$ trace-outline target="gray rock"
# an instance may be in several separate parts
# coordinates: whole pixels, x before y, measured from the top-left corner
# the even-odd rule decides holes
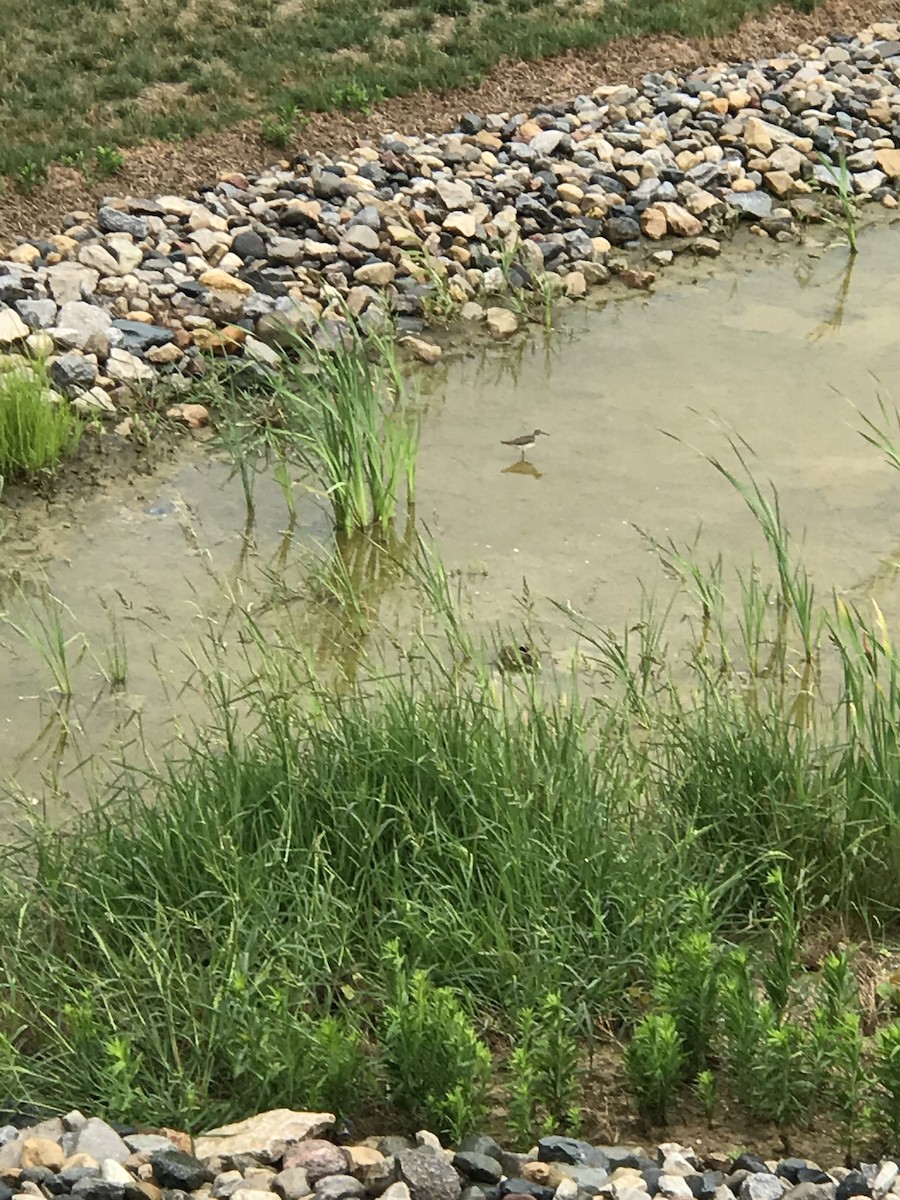
[[[771,214],[773,207],[773,202],[771,197],[760,191],[746,192],[734,192],[729,190],[724,193],[723,198],[731,207],[739,211],[740,215],[753,219],[760,219]]]
[[[537,1144],[538,1161],[573,1164],[607,1169],[609,1161],[606,1155],[586,1141],[561,1136],[549,1136],[540,1139]]]
[[[50,299],[22,299],[15,302],[13,306],[27,326],[32,330],[46,329],[52,326],[56,321],[57,307],[56,302]]]
[[[55,357],[50,366],[50,376],[54,385],[67,396],[91,387],[97,378],[97,368],[92,362],[78,354],[64,354]],[[103,1145],[105,1140],[112,1153],[95,1154],[91,1151],[71,1150],[67,1153],[89,1153],[99,1161],[105,1158],[112,1158],[123,1163],[131,1152],[123,1141],[117,1150],[111,1138],[107,1140],[92,1132],[89,1136],[91,1144]],[[64,1151],[69,1138],[74,1139],[76,1135],[66,1134],[63,1143]],[[113,1136],[118,1138],[114,1131],[107,1127]]]
[[[637,221],[631,217],[615,215],[608,218],[605,224],[605,232],[607,238],[613,246],[621,246],[631,242],[639,241],[640,235],[640,228]]]
[[[377,208],[369,205],[362,208],[355,214],[349,223],[350,227],[363,226],[379,231],[382,225],[381,218]]]
[[[123,1138],[127,1146],[133,1151],[139,1153],[151,1153],[158,1150],[173,1150],[177,1149],[174,1143],[168,1138],[161,1135],[147,1134],[131,1134]]]
[[[461,1189],[459,1177],[451,1165],[438,1155],[430,1150],[403,1150],[398,1156],[398,1162],[401,1181],[407,1184],[414,1200],[458,1200]]]
[[[140,353],[150,348],[165,345],[174,340],[174,333],[170,328],[117,318],[112,323],[113,328],[121,334],[121,340],[117,343],[124,349],[133,353]]]
[[[778,1176],[756,1172],[749,1175],[741,1184],[739,1195],[741,1200],[780,1200],[785,1191],[785,1184]]]
[[[57,318],[57,328],[61,333],[55,340],[69,349],[89,350],[105,354],[107,345],[107,332],[112,322],[111,314],[105,309],[82,301],[69,301],[61,306]]]
[[[98,227],[105,233],[113,233],[117,232],[128,233],[139,241],[143,240],[148,236],[149,228],[147,223],[144,219],[108,206],[100,207],[98,215]]]
[[[577,1185],[580,1194],[589,1195],[598,1195],[608,1184],[609,1174],[605,1168],[580,1164],[560,1164],[559,1169],[565,1177],[573,1180]]]
[[[85,1177],[77,1181],[72,1188],[71,1195],[82,1200],[125,1200],[126,1194],[126,1187],[121,1183],[105,1180],[98,1175],[91,1177]]]
[[[315,1185],[314,1190],[317,1200],[348,1200],[365,1195],[365,1186],[361,1181],[349,1175],[338,1174],[328,1176],[318,1181]]]
[[[100,274],[94,269],[74,262],[63,262],[46,268],[46,278],[51,295],[57,303],[63,304],[69,301],[75,301],[90,297],[96,289]]]
[[[311,1190],[306,1170],[299,1167],[284,1169],[276,1175],[272,1182],[272,1190],[283,1200],[298,1200],[310,1194]]]

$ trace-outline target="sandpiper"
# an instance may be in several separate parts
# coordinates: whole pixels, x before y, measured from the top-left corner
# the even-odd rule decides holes
[[[523,460],[526,452],[534,447],[537,436],[550,436],[547,432],[540,429],[536,429],[531,433],[522,435],[513,439],[505,440],[501,440],[501,444],[511,446],[520,449]]]

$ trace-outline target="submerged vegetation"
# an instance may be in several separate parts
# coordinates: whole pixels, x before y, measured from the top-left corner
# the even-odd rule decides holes
[[[5,980],[0,997],[0,1060],[8,1089],[40,1107],[103,1102],[119,1119],[200,1125],[298,1101],[355,1115],[376,1099],[454,1139],[482,1122],[499,1094],[510,1130],[524,1143],[540,1130],[583,1127],[599,1037],[627,1044],[623,1066],[643,1118],[661,1122],[680,1094],[695,1095],[710,1117],[726,1102],[784,1128],[829,1112],[846,1148],[888,1144],[898,1128],[900,1026],[863,1004],[857,984],[858,942],[894,930],[900,841],[900,660],[880,612],[819,599],[784,526],[776,493],[755,482],[738,447],[737,466],[715,465],[744,498],[767,541],[771,562],[729,580],[718,560],[706,567],[672,544],[657,546],[697,616],[688,662],[667,655],[665,618],[650,605],[622,636],[568,611],[593,674],[498,673],[452,606],[445,573],[433,553],[419,557],[419,585],[442,632],[414,635],[398,656],[337,687],[319,678],[298,647],[242,614],[248,666],[243,678],[212,660],[206,677],[215,720],[154,773],[125,768],[115,788],[66,834],[38,825],[24,846],[7,852],[0,884]],[[804,938],[812,927],[830,930],[811,994],[803,979]],[[890,435],[867,423],[869,440],[890,446]]]

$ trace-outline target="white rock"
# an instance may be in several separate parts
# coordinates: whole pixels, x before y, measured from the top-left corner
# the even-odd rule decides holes
[[[473,206],[475,199],[471,186],[462,180],[441,180],[436,185],[436,191],[442,202],[448,210],[467,209]]]
[[[309,1138],[318,1137],[334,1124],[334,1114],[295,1111],[277,1108],[243,1120],[211,1130],[195,1139],[194,1151],[197,1158],[204,1159],[219,1155],[254,1154],[274,1159],[282,1155],[287,1144]]]
[[[28,327],[14,310],[10,308],[0,309],[0,347],[27,338],[30,332]]]
[[[106,374],[117,382],[130,383],[154,378],[155,374],[152,368],[140,359],[124,350],[116,348],[111,350],[106,365]]]

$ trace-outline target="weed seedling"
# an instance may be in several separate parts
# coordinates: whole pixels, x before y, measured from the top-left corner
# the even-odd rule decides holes
[[[115,145],[101,145],[94,148],[93,154],[99,176],[103,178],[108,178],[114,175],[125,165],[125,155]]]
[[[820,160],[830,175],[836,187],[841,209],[841,221],[827,213],[824,218],[835,224],[841,224],[846,237],[851,255],[855,256],[858,252],[856,217],[856,204],[851,176],[844,155],[840,154],[837,165],[826,155],[820,154]]]

